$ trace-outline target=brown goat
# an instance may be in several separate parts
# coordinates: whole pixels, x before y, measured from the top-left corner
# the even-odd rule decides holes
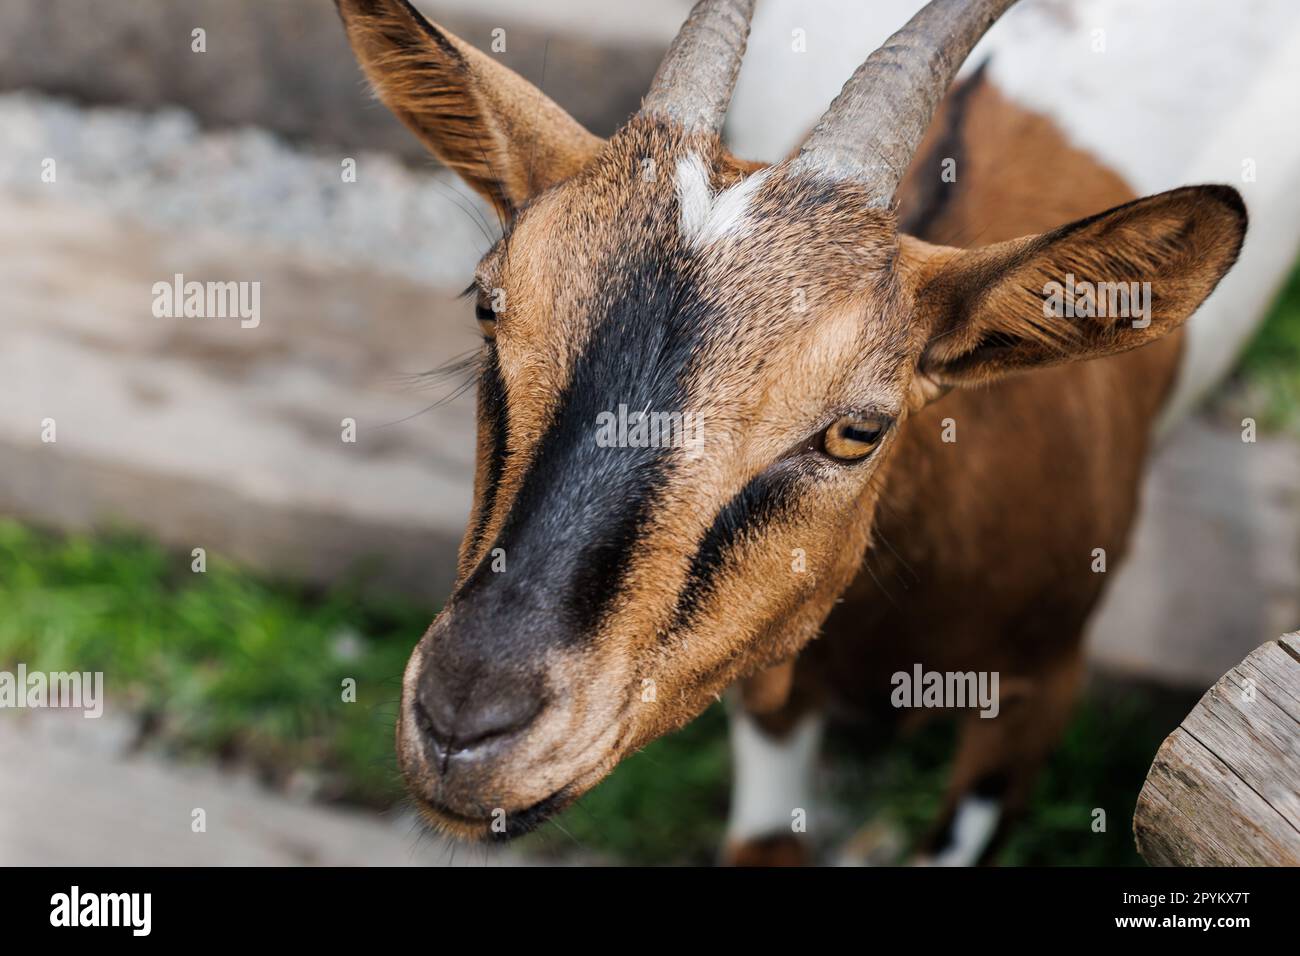
[[[823,709],[919,715],[896,692],[916,670],[996,679],[995,717],[967,708],[947,805],[924,855],[937,862],[974,862],[992,853],[1064,723],[1080,678],[1080,639],[1086,621],[1127,543],[1151,424],[1172,382],[1180,346],[1178,330],[1236,260],[1247,222],[1241,199],[1230,187],[1188,187],[1131,202],[1123,182],[1065,143],[1048,123],[1005,102],[976,75],[938,106],[961,61],[1011,0],[934,0],[857,71],[794,158],[767,168],[731,157],[718,138],[745,42],[753,0],[701,0],[673,44],[640,111],[608,142],[590,135],[527,82],[422,17],[404,0],[338,0],[350,42],[380,97],[437,155],[498,208],[508,227],[476,272],[483,335],[474,508],[454,593],[410,658],[397,728],[398,757],[412,793],[431,822],[469,838],[523,833],[591,788],[629,752],[691,720],[731,684],[742,682],[734,727],[738,781],[727,853],[735,863],[806,860],[798,829]],[[997,181],[999,156],[1012,149],[1044,157],[1013,183]],[[935,183],[940,144],[965,156],[961,186]],[[938,709],[964,705],[940,694]]]

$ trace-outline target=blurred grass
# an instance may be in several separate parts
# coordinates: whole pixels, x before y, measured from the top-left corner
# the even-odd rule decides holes
[[[143,716],[157,738],[175,750],[230,755],[251,761],[275,780],[304,765],[322,775],[324,794],[367,802],[390,799],[397,781],[389,742],[402,670],[411,645],[429,622],[429,611],[378,602],[358,602],[345,588],[320,598],[298,588],[261,581],[209,557],[206,574],[191,571],[189,556],[173,555],[139,538],[115,534],[96,539],[47,535],[8,521],[0,521],[0,667],[24,661],[29,669],[103,671],[110,706],[126,706]],[[342,680],[351,677],[357,681],[357,703],[342,702]]]
[[[1157,748],[1199,697],[1148,687],[1095,687],[1080,705],[1062,743],[1042,773],[1029,812],[998,858],[1000,865],[1143,866],[1135,848],[1130,825],[1137,797]],[[545,829],[529,843],[560,855],[579,847],[635,863],[712,863],[723,838],[730,778],[724,711],[718,704],[685,729],[625,761],[608,780],[560,818],[561,837]],[[819,786],[829,806],[821,806],[819,840],[831,851],[845,843],[862,826],[880,820],[901,834],[906,846],[916,845],[927,833],[939,811],[956,740],[952,724],[936,723],[915,735],[880,746],[863,743],[862,735],[846,727],[831,730]],[[1093,830],[1096,809],[1104,810],[1105,830]]]
[[[309,774],[322,797],[385,807],[402,797],[392,757],[392,728],[402,669],[410,649],[431,618],[431,608],[359,598],[354,587],[323,593],[253,577],[209,556],[207,573],[192,573],[189,559],[128,535],[58,537],[0,520],[0,668],[22,661],[34,670],[103,670],[111,706],[140,714],[151,744],[180,754],[217,755],[258,768],[271,785],[289,785],[294,774]],[[580,854],[641,863],[709,863],[716,856],[727,808],[729,771],[724,713],[716,705],[685,729],[628,758],[608,780],[523,845],[546,855]],[[1128,830],[1133,803],[1156,747],[1192,702],[1161,710],[1148,694],[1132,693],[1113,699],[1095,694],[1086,701],[1042,780],[1031,816],[1007,850],[1004,863],[1126,864],[1138,862]],[[835,807],[837,839],[882,813],[914,839],[925,831],[941,799],[952,733],[937,726],[867,762],[851,734],[839,733],[830,740],[826,788]],[[348,676],[357,679],[357,703],[343,703],[340,683]],[[1108,811],[1107,833],[1091,832],[1094,807]]]
[[[1136,800],[1158,747],[1200,696],[1150,686],[1105,684],[1093,684],[1080,703],[1061,743],[1040,775],[1028,812],[999,855],[999,865],[1142,866],[1130,828]],[[838,770],[831,787],[839,806],[858,808],[855,825],[876,817],[892,822],[913,845],[925,836],[939,811],[957,736],[952,723],[937,723],[886,748],[878,760],[855,760],[852,738],[832,737],[828,749]],[[1094,829],[1095,810],[1104,810],[1104,830]]]
[[[1232,380],[1217,405],[1237,418],[1247,415],[1255,418],[1261,428],[1268,430],[1281,430],[1300,435],[1300,265],[1298,265],[1284,287],[1260,330],[1244,352]]]

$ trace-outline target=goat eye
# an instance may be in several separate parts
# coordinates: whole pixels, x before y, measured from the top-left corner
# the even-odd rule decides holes
[[[845,416],[835,421],[822,432],[819,444],[822,451],[828,456],[838,461],[849,462],[864,459],[875,450],[889,424],[888,420],[881,418],[854,416]]]
[[[480,298],[476,303],[475,310],[476,319],[480,329],[485,338],[491,339],[495,337],[497,316],[495,312]]]

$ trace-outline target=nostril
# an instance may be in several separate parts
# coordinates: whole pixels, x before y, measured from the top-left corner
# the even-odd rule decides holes
[[[467,704],[456,719],[453,751],[466,751],[483,745],[496,739],[512,735],[528,726],[541,709],[542,702],[540,698],[529,696],[490,700]]]
[[[414,720],[421,739],[429,749],[431,758],[441,769],[445,769],[446,762],[450,753],[451,735],[440,730],[423,701],[417,698],[413,707]]]
[[[445,743],[450,739],[450,735],[440,730],[423,702],[418,699],[415,703],[415,720],[422,733],[440,742]]]
[[[413,719],[430,759],[444,773],[452,757],[466,759],[483,755],[488,745],[513,735],[530,725],[542,709],[544,700],[535,687],[523,688],[494,681],[476,681],[465,691],[459,688],[454,694],[437,672],[426,672],[413,702]]]

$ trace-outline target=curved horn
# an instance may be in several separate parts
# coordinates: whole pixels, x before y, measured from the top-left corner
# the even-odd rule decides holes
[[[720,131],[731,97],[745,48],[755,0],[698,0],[668,50],[643,101],[641,114],[661,116],[693,130]]]
[[[877,206],[888,205],[952,79],[979,39],[1015,0],[932,0],[866,60],[851,77],[803,144],[796,163],[869,183]]]

